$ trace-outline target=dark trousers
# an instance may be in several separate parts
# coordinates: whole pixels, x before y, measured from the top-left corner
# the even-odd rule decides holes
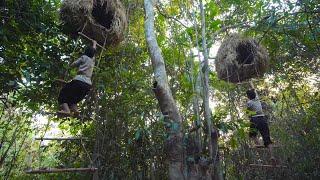
[[[265,116],[257,116],[255,117],[251,117],[250,120],[251,124],[250,126],[249,137],[256,137],[259,131],[263,139],[265,147],[266,147],[273,142],[271,141],[270,137],[269,126],[268,127],[267,121]]]
[[[83,100],[84,98],[89,92],[91,88],[91,85],[81,81],[77,80],[72,80],[72,81],[68,83],[61,89],[58,99],[59,104],[67,103],[69,105],[76,104]]]

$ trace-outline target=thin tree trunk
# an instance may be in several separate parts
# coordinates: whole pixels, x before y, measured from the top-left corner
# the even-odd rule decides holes
[[[105,143],[104,142],[103,137],[104,139],[104,136],[101,131],[103,129],[101,122],[105,120],[101,118],[101,114],[99,117],[98,94],[99,94],[97,89],[95,88],[93,88],[92,93],[93,91],[92,98],[94,102],[94,113],[95,133],[95,142],[92,157],[92,161],[90,162],[90,166],[92,166],[95,168],[99,168],[93,173],[92,178],[93,180],[97,180],[101,179],[101,174],[103,174],[103,170],[99,169],[101,166],[101,161],[99,157],[101,150],[101,144]]]
[[[200,69],[198,76],[197,74],[196,79],[194,83],[194,93],[195,93],[200,96],[201,96],[201,92],[203,81],[203,74],[201,70]],[[196,19],[196,18],[193,12],[191,15],[194,22],[194,24],[193,24],[196,34],[195,32],[197,51],[198,49],[198,53],[197,54],[200,61],[201,58],[200,53],[199,40],[198,35],[198,31]],[[193,103],[195,114],[197,115],[197,119],[200,123],[200,113],[199,102],[199,98],[197,95],[194,99]],[[202,149],[205,145],[204,141],[201,140],[201,130],[199,127],[197,134],[198,139],[199,137],[199,145],[198,143],[199,152],[202,152]],[[193,64],[194,66],[194,62],[192,58],[192,66]],[[202,68],[201,65],[200,68]],[[192,67],[193,70],[193,66]]]
[[[197,95],[193,97],[193,110],[195,114],[196,118],[196,122],[195,120],[194,125],[197,128],[196,133],[196,141],[198,150],[200,153],[202,149],[201,140],[201,131],[200,133],[201,128],[199,126],[198,128],[200,121],[201,123],[200,115],[199,104],[199,100],[197,96]],[[196,93],[195,91],[194,93]]]
[[[211,121],[211,113],[209,105],[209,81],[208,54],[207,46],[206,42],[206,38],[205,27],[206,29],[205,22],[205,18],[203,5],[202,0],[200,0],[200,9],[201,13],[202,37],[202,45],[204,60],[204,64],[202,69],[204,78],[203,79],[203,93],[204,99],[203,97],[204,111],[205,121],[207,122],[208,130],[208,135],[212,134],[211,133],[212,126]],[[209,147],[210,157],[213,157],[213,149],[212,144],[211,146],[209,142]],[[212,141],[210,135],[208,138],[210,143]]]
[[[20,135],[21,132],[20,131],[21,126],[17,126],[19,127],[16,127],[10,141],[9,145],[5,151],[3,151],[2,155],[0,157],[0,167],[2,166],[8,154],[10,149],[16,140],[16,137]]]
[[[190,55],[190,69],[188,70],[188,74],[190,78],[190,80],[192,84],[192,88],[193,96],[192,101],[193,107],[193,111],[196,118],[196,119],[194,122],[194,128],[196,128],[196,140],[198,151],[199,152],[201,152],[201,131],[200,133],[201,127],[200,129],[199,124],[201,121],[200,117],[199,98],[199,94],[197,90],[198,89],[197,84],[198,86],[197,79],[197,75],[194,79],[194,73],[193,75],[194,69],[194,63],[193,54],[191,50]]]
[[[168,138],[166,144],[166,149],[168,154],[169,168],[169,179],[173,179],[177,180],[184,179],[183,168],[183,153],[182,140],[181,125],[182,119],[172,95],[172,93],[169,87],[167,77],[164,60],[159,47],[157,43],[156,38],[154,31],[154,13],[153,9],[154,5],[154,1],[150,0],[144,0],[145,12],[145,31],[146,39],[153,68],[155,81],[153,85],[153,89],[156,97],[160,106],[161,111],[164,116],[166,122],[170,124],[167,128]]]
[[[27,131],[23,137],[23,139],[18,149],[18,151],[15,151],[14,155],[11,161],[9,170],[6,172],[5,179],[10,179],[10,175],[13,168],[15,166],[16,160],[19,155],[24,144],[27,137]]]
[[[213,161],[214,169],[214,179],[220,180],[223,179],[223,174],[220,167],[220,164],[218,156],[218,133],[216,128],[212,126],[211,121],[211,112],[209,104],[209,73],[208,52],[206,39],[206,35],[205,14],[203,5],[202,0],[200,0],[200,5],[199,3],[201,16],[202,34],[202,45],[204,60],[204,64],[202,69],[204,77],[203,79],[204,83],[203,82],[203,87],[204,93],[203,91],[204,100],[203,98],[204,108],[204,115],[206,123],[207,121],[208,131],[208,136],[209,144],[208,142],[210,156]]]
[[[200,129],[201,131],[200,124],[199,124],[201,120],[200,117],[199,98],[199,93],[197,90],[197,84],[198,86],[197,79],[197,75],[194,75],[194,60],[192,51],[190,51],[189,59],[188,64],[189,69],[187,69],[187,73],[192,84],[192,88],[193,98],[192,97],[193,112],[195,117],[195,121],[193,122],[193,126],[192,130],[195,131],[195,141],[197,150],[197,154],[193,154],[194,158],[198,158],[194,155],[199,156],[201,153],[201,149],[202,151],[201,144],[201,134]],[[198,163],[193,163],[195,164],[190,164],[187,169],[188,169],[187,175],[188,174],[187,180],[195,180],[199,179],[201,175],[199,173]],[[192,132],[193,131],[189,132],[192,133]]]

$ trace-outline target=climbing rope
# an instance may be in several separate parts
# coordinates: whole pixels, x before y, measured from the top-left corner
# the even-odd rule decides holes
[[[38,169],[34,170],[32,168],[32,158],[27,162],[28,164],[29,169],[25,171],[26,173],[37,174],[45,173],[60,172],[72,172],[83,171],[92,172],[98,170],[98,169],[93,167],[89,168],[65,168],[61,169],[49,168],[43,168],[42,165],[42,153],[45,151],[40,149],[43,148],[43,144],[44,140],[75,140],[79,139],[80,141],[80,143],[83,148],[85,153],[91,164],[92,166],[93,162],[92,160],[90,157],[89,153],[86,148],[83,142],[84,139],[82,138],[45,138],[45,136],[48,130],[51,123],[51,118],[49,118],[48,121],[45,126],[44,130],[40,136],[40,138],[35,138],[35,140],[40,140],[38,151],[39,160]]]
[[[38,154],[39,152],[39,168],[41,168],[42,157],[41,155],[42,153],[41,148],[43,143],[43,139],[49,128],[51,121],[51,119],[49,118],[47,123],[45,127],[45,129],[42,135],[40,136],[41,138],[39,145]]]

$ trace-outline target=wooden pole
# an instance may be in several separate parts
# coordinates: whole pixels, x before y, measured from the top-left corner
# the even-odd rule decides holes
[[[26,170],[25,173],[30,174],[38,174],[55,173],[59,173],[76,172],[83,172],[92,173],[98,170],[98,168],[65,168],[61,169],[53,168],[46,168],[42,169],[34,169]]]
[[[96,41],[95,40],[87,36],[81,32],[78,32],[78,34],[92,41]],[[103,46],[98,43],[97,44],[98,46],[104,50],[106,50]]]
[[[256,164],[249,164],[249,166],[255,167],[259,167],[274,168],[287,168],[287,166],[275,165],[270,165]]]
[[[256,145],[252,147],[249,148],[252,149],[269,149],[263,145]],[[277,145],[273,145],[272,148],[278,148],[281,146]]]
[[[37,140],[59,140],[57,141],[62,140],[88,140],[88,138],[80,137],[64,137],[66,138],[62,137],[46,137],[40,138],[42,137],[38,137],[34,139]]]
[[[254,85],[252,80],[250,80],[249,83],[251,88],[254,89],[255,89]]]

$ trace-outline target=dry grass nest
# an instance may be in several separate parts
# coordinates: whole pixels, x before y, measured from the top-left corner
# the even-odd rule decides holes
[[[125,10],[120,0],[64,0],[60,12],[60,17],[63,23],[64,31],[68,34],[74,37],[78,36],[78,32],[82,32],[89,37],[97,41],[101,45],[110,46],[119,44],[123,40],[125,31],[127,26],[127,19]]]
[[[255,40],[251,38],[244,38],[237,34],[232,34],[227,38],[223,41],[218,51],[217,56],[215,63],[217,73],[219,78],[228,82],[236,83],[245,81],[251,78],[255,78],[262,77],[267,70],[269,65],[269,59],[268,54],[266,49],[262,46]]]

